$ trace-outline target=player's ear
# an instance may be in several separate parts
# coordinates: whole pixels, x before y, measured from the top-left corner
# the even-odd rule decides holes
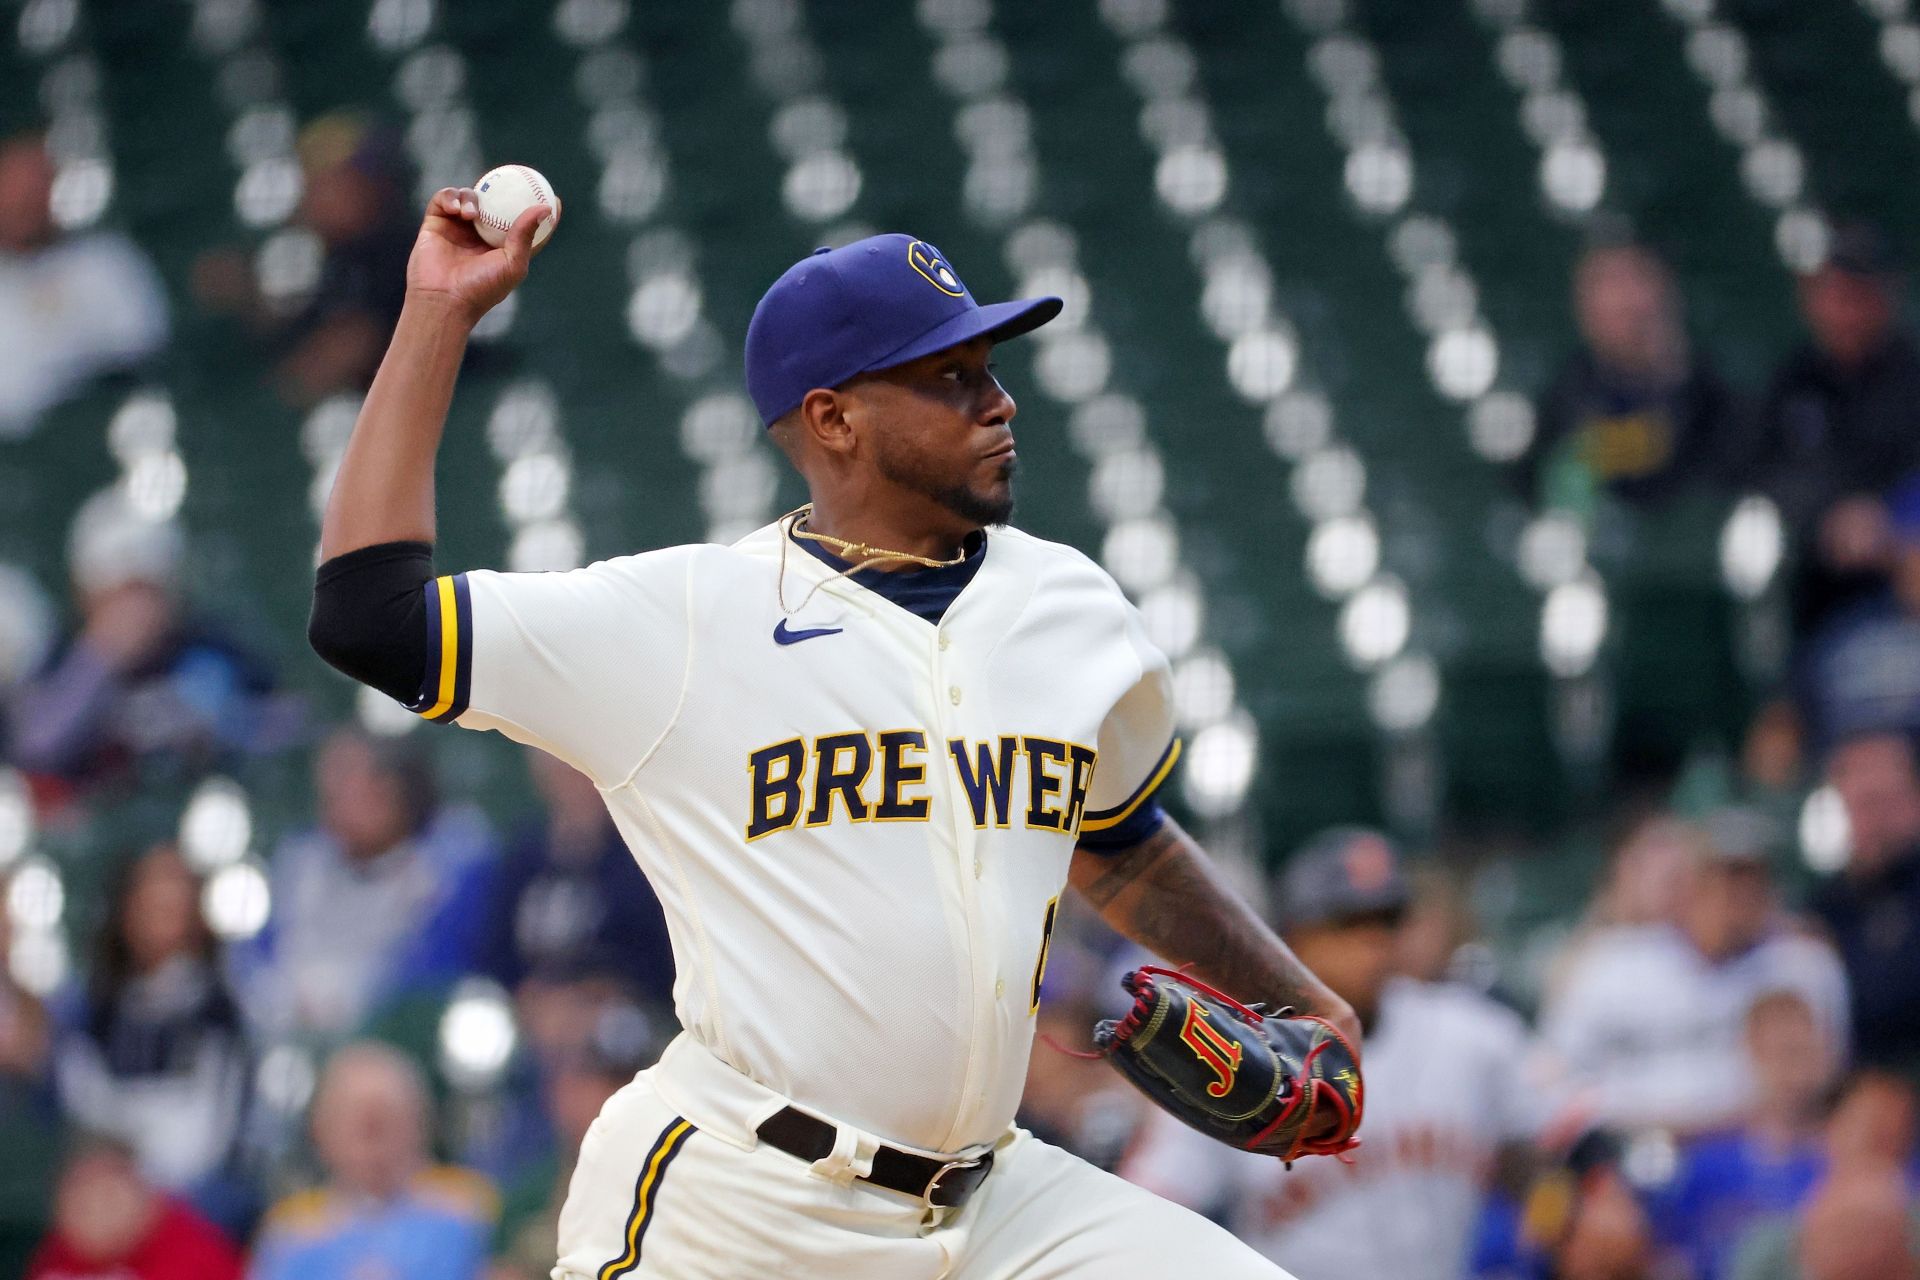
[[[798,410],[800,432],[821,448],[832,453],[844,454],[853,451],[856,432],[848,415],[851,407],[847,393],[834,389],[817,388],[808,392]]]

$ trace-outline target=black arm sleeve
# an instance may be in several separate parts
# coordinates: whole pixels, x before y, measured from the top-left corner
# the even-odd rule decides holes
[[[318,568],[307,637],[313,649],[332,666],[352,678],[411,706],[419,696],[427,667],[427,626],[424,585],[433,578],[432,545],[424,542],[390,542],[361,548],[326,561]]]

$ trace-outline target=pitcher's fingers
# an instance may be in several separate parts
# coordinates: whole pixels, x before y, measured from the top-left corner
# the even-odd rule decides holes
[[[435,192],[429,203],[428,213],[471,222],[478,217],[477,193],[472,188],[460,187],[446,187]]]
[[[536,204],[522,211],[508,231],[504,247],[510,260],[517,266],[529,260],[533,252],[532,241],[540,223],[553,215],[553,211],[545,205]]]

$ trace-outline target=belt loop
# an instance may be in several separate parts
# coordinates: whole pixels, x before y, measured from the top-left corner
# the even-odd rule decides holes
[[[878,1146],[878,1142],[852,1126],[835,1125],[835,1141],[831,1152],[809,1165],[812,1175],[842,1186],[849,1186],[854,1180],[866,1177],[872,1172],[873,1159]]]

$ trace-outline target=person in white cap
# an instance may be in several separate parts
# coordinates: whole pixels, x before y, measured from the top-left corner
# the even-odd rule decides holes
[[[272,676],[262,664],[212,625],[186,611],[180,588],[185,541],[176,522],[148,518],[133,507],[122,490],[111,487],[84,503],[71,525],[67,555],[79,627],[16,693],[8,720],[9,762],[72,793],[129,781],[150,765],[174,777],[214,766],[243,753],[271,749],[288,739],[299,712],[294,703],[274,697]]]

